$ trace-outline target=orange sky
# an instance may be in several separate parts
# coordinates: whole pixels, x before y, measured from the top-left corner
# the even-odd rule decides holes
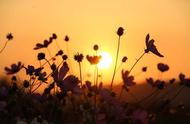
[[[116,31],[119,26],[123,26],[126,30],[121,42],[120,60],[124,54],[129,58],[128,62],[122,67],[125,69],[129,69],[143,51],[145,47],[144,39],[148,32],[155,39],[157,47],[161,53],[166,56],[163,58],[159,58],[152,54],[146,55],[133,71],[132,74],[136,74],[141,71],[141,66],[148,66],[148,73],[135,77],[139,80],[142,80],[148,76],[158,77],[158,72],[155,65],[159,62],[163,62],[170,65],[170,71],[165,73],[162,77],[167,78],[176,77],[181,71],[190,76],[190,22],[190,0],[0,0],[0,48],[4,45],[5,37],[8,32],[12,32],[14,36],[14,40],[10,41],[10,42],[5,50],[0,56],[0,72],[3,76],[4,71],[3,67],[19,60],[23,61],[26,65],[31,63],[36,64],[36,57],[37,52],[32,50],[37,42],[41,42],[53,33],[58,35],[58,41],[62,48],[65,49],[65,43],[63,39],[65,35],[69,35],[71,40],[69,43],[70,54],[72,55],[77,52],[87,53],[92,54],[92,46],[97,43],[100,47],[100,51],[107,51],[114,57],[116,53],[117,38]],[[100,70],[103,74],[103,81],[110,82],[113,71],[113,67],[106,70]],[[50,47],[53,54],[56,50],[56,44]],[[85,67],[84,69],[85,75],[90,67],[84,63]],[[118,72],[116,76],[117,81],[121,80],[120,72]],[[77,63],[73,62],[72,65],[77,69],[73,71],[77,72],[78,67]]]

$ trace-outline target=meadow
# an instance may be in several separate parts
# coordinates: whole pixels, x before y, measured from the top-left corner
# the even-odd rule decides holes
[[[135,67],[141,59],[148,54],[153,54],[157,57],[165,57],[157,48],[154,40],[149,33],[146,35],[144,41],[146,47],[143,52],[129,70],[124,69],[120,72],[117,71],[120,69],[119,63],[123,64],[127,62],[128,59],[126,55],[120,60],[118,59],[120,48],[121,36],[122,38],[125,31],[124,27],[119,27],[115,35],[118,36],[116,56],[114,59],[114,66],[113,75],[108,76],[111,80],[110,84],[102,82],[98,65],[104,57],[99,54],[99,47],[97,43],[92,47],[93,55],[80,53],[77,53],[70,58],[66,53],[64,49],[58,49],[61,48],[56,40],[58,37],[54,32],[50,37],[34,46],[34,50],[38,52],[36,59],[39,63],[39,65],[35,67],[32,63],[29,65],[25,65],[22,61],[15,62],[11,65],[7,65],[4,69],[7,77],[0,77],[0,123],[5,124],[21,124],[71,124],[151,124],[190,124],[190,100],[188,100],[188,96],[190,85],[190,79],[184,73],[179,73],[179,76],[171,79],[156,78],[150,77],[144,77],[145,82],[138,85],[132,72]],[[93,68],[93,80],[85,80],[83,76],[83,68],[82,63],[87,60]],[[79,72],[79,77],[71,73],[70,68],[70,59],[78,63],[77,67]],[[158,63],[157,68],[161,76],[171,68],[165,63]],[[6,47],[11,40],[14,40],[14,35],[10,33],[7,35],[5,45],[1,44],[0,54],[5,51]],[[123,82],[120,86],[115,84],[115,77],[116,73],[120,73]],[[48,48],[52,44],[57,44],[57,53],[51,53],[51,49]],[[146,73],[148,68],[146,66],[142,68],[141,73]],[[68,43],[70,42],[69,36],[65,36],[64,41]],[[24,72],[24,78],[18,77],[18,75],[21,71]],[[37,91],[44,85],[42,92]]]

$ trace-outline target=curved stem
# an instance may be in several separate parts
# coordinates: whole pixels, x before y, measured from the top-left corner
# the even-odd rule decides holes
[[[136,61],[133,65],[129,71],[129,73],[132,71],[135,66],[139,61],[145,54],[147,52],[144,52]]]
[[[33,93],[42,85],[41,81],[40,84],[32,91],[30,92]]]
[[[116,74],[117,64],[119,52],[120,42],[120,37],[119,35],[118,42],[117,51],[115,64],[114,71],[111,82],[111,86],[110,87],[112,91],[112,88],[114,80],[115,74]]]
[[[8,43],[8,39],[5,43],[5,44],[1,50],[0,51],[0,55],[6,47]]]
[[[175,95],[176,96],[174,96],[170,99],[170,103],[178,96],[185,87],[186,86],[182,86]]]
[[[152,93],[145,97],[141,99],[138,103],[139,104],[146,100],[147,99],[155,94],[158,90],[157,88],[156,90],[152,92]]]

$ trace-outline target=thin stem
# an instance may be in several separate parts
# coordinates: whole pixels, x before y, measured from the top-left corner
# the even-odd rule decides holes
[[[175,96],[174,96],[170,99],[170,103],[178,96],[185,87],[186,86],[182,86],[178,91]]]
[[[51,69],[51,64],[45,57],[46,62],[49,64],[49,65]]]
[[[30,93],[34,93],[42,84],[42,82],[40,82],[40,84]]]
[[[131,72],[135,66],[139,61],[146,53],[145,51],[136,61],[133,65],[129,71],[130,74]]]
[[[82,73],[81,64],[82,63],[78,62],[79,63],[79,67],[80,75],[81,86],[82,88]]]
[[[145,97],[141,99],[138,103],[139,104],[146,100],[147,99],[155,94],[158,90],[157,88],[156,90],[152,92],[152,93]]]
[[[120,41],[120,37],[119,35],[118,42],[117,51],[115,64],[114,71],[111,82],[111,86],[110,87],[112,91],[112,88],[115,76],[117,67],[118,56],[119,54]]]
[[[0,55],[6,47],[8,43],[8,39],[5,43],[5,44],[1,50],[0,51]]]

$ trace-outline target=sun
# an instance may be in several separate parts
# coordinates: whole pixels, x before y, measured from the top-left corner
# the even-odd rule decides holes
[[[100,54],[102,57],[98,65],[99,68],[101,69],[105,69],[109,68],[112,62],[112,58],[110,54],[107,52],[100,52]]]

